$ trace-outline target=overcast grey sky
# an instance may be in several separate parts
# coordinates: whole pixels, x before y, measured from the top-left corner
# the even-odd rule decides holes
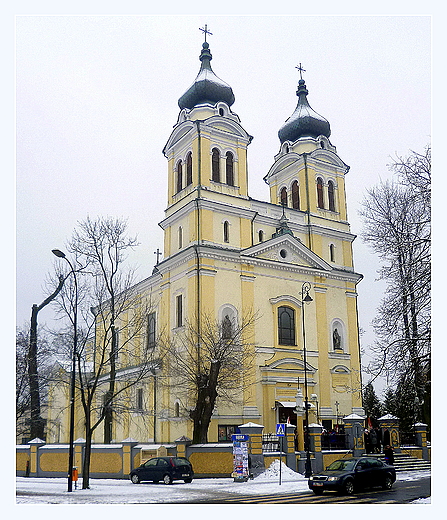
[[[350,165],[347,181],[348,215],[354,235],[362,230],[358,210],[367,188],[390,176],[387,166],[394,155],[407,155],[409,150],[422,151],[431,139],[431,20],[429,16],[253,16],[202,15],[184,16],[19,16],[16,21],[16,140],[17,325],[28,322],[32,304],[44,300],[44,281],[56,260],[50,250],[63,248],[77,222],[88,216],[107,215],[127,218],[130,234],[137,234],[141,245],[130,258],[141,279],[150,275],[155,261],[154,250],[163,247],[162,232],[157,223],[163,219],[167,198],[167,162],[161,153],[179,113],[177,101],[197,76],[203,34],[198,30],[206,23],[213,34],[209,39],[214,73],[232,86],[236,100],[231,109],[238,114],[244,127],[254,138],[248,150],[249,192],[254,199],[268,200],[268,186],[262,181],[280,147],[277,132],[296,107],[296,91],[299,75],[295,66],[302,62],[310,106],[331,122],[331,140],[343,161]],[[377,279],[378,260],[358,237],[354,246],[355,269],[365,277],[358,287],[360,325],[364,330],[363,347],[374,340],[370,324],[384,287]],[[52,320],[52,308],[46,308],[40,315],[41,324]]]

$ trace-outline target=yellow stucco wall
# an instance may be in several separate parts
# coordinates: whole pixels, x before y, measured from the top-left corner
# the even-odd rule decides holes
[[[47,453],[42,453],[40,457],[40,467],[42,471],[55,472],[60,472],[63,467],[67,471],[68,461],[68,452],[59,452]]]
[[[16,454],[16,469],[19,471],[25,471],[26,469],[27,461],[29,461],[30,460],[28,454],[29,453],[17,451]]]
[[[197,453],[192,453],[189,459],[193,467],[194,472],[197,474],[205,473],[212,474],[221,474],[226,473],[230,474],[233,470],[233,455],[229,452],[213,452],[213,454],[196,452]]]
[[[119,473],[122,469],[122,459],[120,453],[91,453],[91,462],[90,471],[93,473]]]

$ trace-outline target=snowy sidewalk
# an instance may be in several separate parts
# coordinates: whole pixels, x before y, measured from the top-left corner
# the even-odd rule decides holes
[[[188,485],[180,481],[176,481],[171,485],[147,483],[135,485],[128,480],[110,479],[90,479],[90,489],[82,491],[82,481],[78,481],[78,489],[67,493],[67,480],[63,478],[36,478],[16,477],[17,504],[139,504],[185,502],[185,494],[189,500],[204,499],[208,497],[227,497],[233,494],[266,494],[297,493],[309,491],[307,480],[304,476],[291,470],[283,463],[281,467],[281,484],[279,484],[279,460],[275,460],[267,470],[256,478],[243,483],[234,482],[232,478],[210,479],[197,479]],[[430,476],[430,470],[422,473],[411,472],[398,474],[398,480],[417,480],[423,477]]]

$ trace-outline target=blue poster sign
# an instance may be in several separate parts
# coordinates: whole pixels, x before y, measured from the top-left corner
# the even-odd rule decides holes
[[[246,482],[249,478],[248,455],[248,447],[249,435],[239,434],[232,434],[233,448],[233,471],[232,475],[235,482]]]
[[[249,435],[239,434],[233,434],[232,436],[232,440],[233,442],[238,441],[247,442],[249,439]]]

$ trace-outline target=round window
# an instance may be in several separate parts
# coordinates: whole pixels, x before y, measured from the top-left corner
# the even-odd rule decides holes
[[[280,252],[280,256],[285,259],[287,256],[287,251],[285,249],[281,249]]]

